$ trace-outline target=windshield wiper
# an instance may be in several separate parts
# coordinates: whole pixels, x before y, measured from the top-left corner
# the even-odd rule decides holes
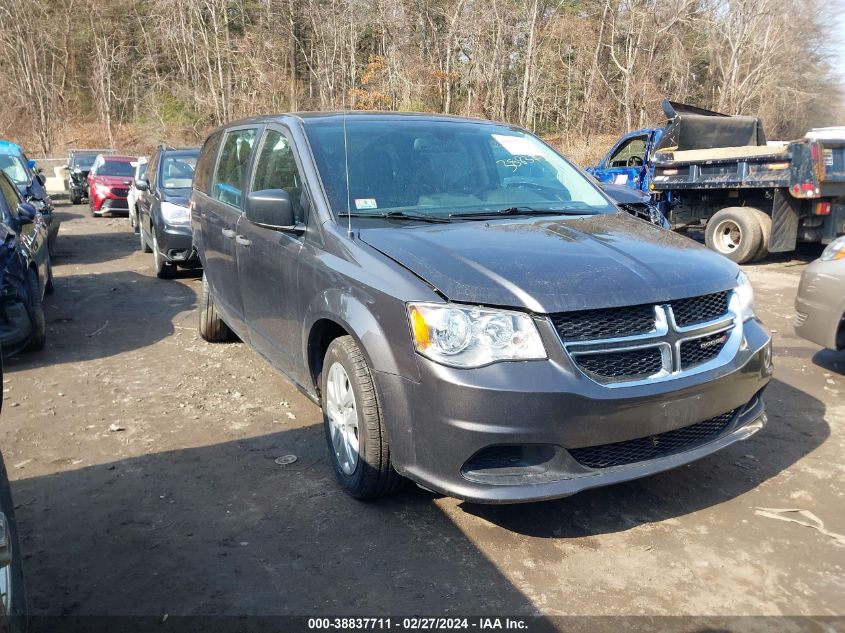
[[[546,215],[596,215],[596,212],[585,210],[579,207],[552,209],[537,209],[529,207],[510,207],[505,209],[495,210],[484,210],[476,212],[451,213],[449,217],[454,218],[470,218],[487,219],[506,216],[523,216]]]
[[[401,211],[388,211],[384,212],[372,213],[348,212],[339,212],[338,217],[369,218],[402,219],[436,223],[447,223],[451,222],[450,218],[445,216],[439,216]]]

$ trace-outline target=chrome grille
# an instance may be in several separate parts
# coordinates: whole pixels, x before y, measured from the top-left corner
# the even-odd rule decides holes
[[[742,323],[737,296],[731,290],[661,304],[583,311],[551,315],[551,320],[575,365],[590,379],[607,386],[622,386],[643,381],[664,380],[684,373],[705,371],[725,364],[737,353],[742,336]]]
[[[722,415],[682,428],[647,437],[615,443],[568,450],[571,456],[582,465],[594,469],[610,468],[654,459],[689,450],[713,440],[723,434],[730,426],[736,412],[734,410]]]

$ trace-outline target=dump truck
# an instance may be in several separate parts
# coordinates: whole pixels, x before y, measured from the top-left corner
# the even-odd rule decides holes
[[[706,245],[740,264],[761,259],[769,253],[794,251],[799,242],[828,243],[845,232],[845,128],[812,129],[803,139],[787,142],[767,142],[760,118],[748,116],[731,116],[666,100],[662,105],[668,121],[664,126],[637,130],[623,136],[597,165],[588,169],[599,181],[621,184],[649,192],[674,229],[680,231],[703,226]]]

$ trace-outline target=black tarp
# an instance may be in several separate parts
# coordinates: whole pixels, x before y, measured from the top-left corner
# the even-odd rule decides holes
[[[744,116],[731,116],[665,100],[662,107],[669,120],[662,137],[656,148],[658,151],[671,149],[676,151],[730,147],[753,146],[766,146],[766,140],[761,119],[756,117]]]

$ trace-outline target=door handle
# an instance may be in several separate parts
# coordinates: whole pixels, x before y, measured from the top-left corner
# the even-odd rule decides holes
[[[243,236],[239,235],[237,235],[235,239],[236,243],[243,246],[248,247],[251,245],[251,240],[248,239]]]
[[[222,231],[223,236],[230,239],[235,237],[236,235],[235,231],[231,229],[223,228]]]

